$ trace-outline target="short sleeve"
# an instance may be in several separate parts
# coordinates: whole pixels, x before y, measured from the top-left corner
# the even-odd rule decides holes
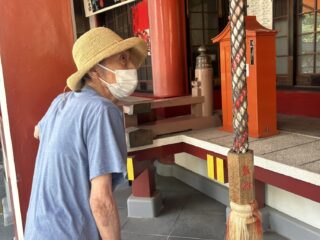
[[[51,103],[47,111],[43,116],[39,122],[37,124],[40,129],[40,136],[41,134],[41,129],[43,129],[47,120],[53,113],[57,111],[57,109],[59,102],[61,102],[62,95],[61,94],[57,96]]]
[[[126,172],[125,163],[127,155],[124,127],[122,116],[120,111],[114,107],[107,106],[103,105],[98,108],[88,120],[87,125],[88,129],[87,133],[86,142],[88,154],[89,170],[89,174],[90,180],[98,176],[112,173],[113,185],[114,186],[124,179]]]

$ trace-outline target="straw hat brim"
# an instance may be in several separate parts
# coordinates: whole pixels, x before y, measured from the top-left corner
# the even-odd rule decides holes
[[[70,89],[74,91],[78,90],[82,87],[81,84],[81,80],[86,73],[93,67],[98,63],[107,58],[119,53],[130,49],[131,53],[130,58],[132,62],[135,66],[137,68],[142,65],[147,55],[147,46],[145,42],[141,39],[137,37],[133,37],[123,40],[119,41],[112,45],[107,47],[101,51],[92,58],[76,72],[69,76],[67,80],[67,85]]]

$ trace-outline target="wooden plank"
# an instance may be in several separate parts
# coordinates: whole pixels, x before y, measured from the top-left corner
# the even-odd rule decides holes
[[[191,105],[191,114],[199,117],[203,116],[202,104],[193,104],[195,105]]]
[[[135,103],[131,105],[124,105],[123,107],[123,111],[125,114],[132,115],[136,114],[147,113],[151,112],[151,103],[149,102],[145,102],[143,103]]]
[[[131,148],[136,147],[152,144],[153,142],[153,135],[152,130],[148,129],[143,129],[134,127],[130,127],[125,129],[127,147]]]
[[[196,97],[190,96],[185,96],[181,97],[177,97],[173,98],[161,99],[153,100],[151,103],[151,107],[152,109],[157,108],[171,107],[176,106],[191,105],[196,104],[200,104],[204,102],[204,97],[200,96],[194,96]]]
[[[125,126],[126,128],[131,127],[137,127],[138,125],[138,120],[137,115],[132,115],[124,114],[124,120]]]
[[[204,117],[196,117],[191,115],[187,115],[189,116],[176,117],[157,121],[153,123],[149,124],[141,125],[140,127],[144,129],[151,129],[154,137],[160,135],[171,133],[179,132],[188,130],[195,129],[209,128],[215,126],[215,124],[214,120],[215,120],[214,116]]]
[[[125,113],[128,114],[134,114],[135,110],[135,106],[138,106],[136,111],[138,111],[138,109],[142,109],[147,108],[148,104],[152,104],[150,106],[151,109],[168,107],[179,106],[188,105],[201,104],[205,101],[203,96],[182,96],[184,97],[179,97],[163,99],[155,99],[146,100],[148,99],[140,100],[142,101],[138,100],[137,101],[128,99],[123,102],[122,103],[123,108]],[[138,112],[141,113],[143,112]]]

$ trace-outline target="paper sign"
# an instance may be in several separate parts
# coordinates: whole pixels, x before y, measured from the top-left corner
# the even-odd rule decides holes
[[[129,3],[134,1],[136,0],[83,0],[84,2],[85,13],[87,17],[90,16],[118,7]]]
[[[247,6],[248,4],[247,11],[247,15],[250,16],[256,16],[257,18],[257,20],[260,24],[269,29],[272,29],[273,15],[273,1],[271,0],[247,0]]]

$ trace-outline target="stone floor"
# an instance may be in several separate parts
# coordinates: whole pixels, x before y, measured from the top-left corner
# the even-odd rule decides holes
[[[278,124],[278,129],[284,130],[290,132],[299,133],[305,135],[320,137],[320,119],[318,118],[307,117],[278,114],[277,120],[278,119],[277,125]]]
[[[13,238],[13,225],[7,226],[5,227],[3,222],[4,218],[3,220],[3,214],[0,214],[0,240],[12,240]]]
[[[163,177],[157,176],[157,188],[162,194],[164,207],[159,216],[152,219],[142,219],[128,218],[126,200],[131,195],[131,188],[126,185],[122,185],[115,191],[115,195],[120,215],[121,225],[122,240],[149,240],[153,239],[158,240],[181,240],[185,239],[194,240],[210,239],[217,240],[221,240],[225,239],[225,224],[226,218],[224,205],[188,186],[176,179],[171,177]],[[273,232],[267,232],[263,235],[265,240],[284,240],[286,239]]]
[[[320,119],[316,118],[282,115],[278,115],[278,124],[279,134],[271,137],[261,138],[249,138],[249,147],[253,150],[255,155],[267,159],[312,172],[320,174]],[[234,137],[232,133],[222,131],[218,128],[212,128],[208,129],[205,129],[183,133],[186,135],[225,147],[232,148]]]
[[[121,230],[122,240],[206,240],[210,239],[217,240],[221,240],[225,239],[225,223],[226,219],[225,212],[225,206],[218,202],[206,196],[176,179],[171,177],[164,177],[156,176],[157,190],[162,193],[164,207],[158,217],[151,219],[136,219],[127,217],[127,199],[131,193],[131,188],[128,184],[124,184],[117,188],[115,192],[115,196],[119,212],[121,224]],[[0,213],[0,240],[12,240],[12,226],[6,227],[3,226],[3,217]],[[287,240],[273,232],[266,232],[264,235],[264,240]]]
[[[5,191],[4,170],[3,166],[1,164],[1,160],[0,163],[0,240],[8,240],[13,238],[13,230],[12,225],[4,227],[4,219],[3,212],[4,210],[2,204],[2,199],[6,197]],[[0,149],[0,159],[2,156],[1,150]]]

